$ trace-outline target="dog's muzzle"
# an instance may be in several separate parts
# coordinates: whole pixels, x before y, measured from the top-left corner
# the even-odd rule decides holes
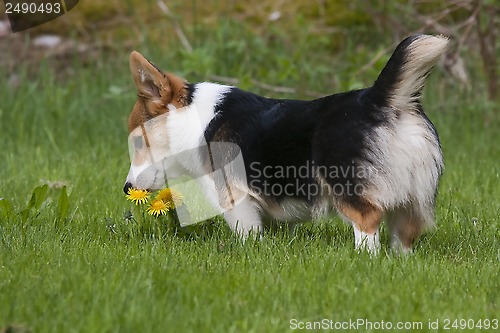
[[[129,190],[133,188],[133,186],[130,182],[126,182],[124,186],[123,191],[126,193],[124,194],[128,194]]]

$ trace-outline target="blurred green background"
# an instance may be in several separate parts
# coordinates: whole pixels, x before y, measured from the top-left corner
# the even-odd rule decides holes
[[[217,79],[231,83],[237,82],[243,88],[266,91],[271,95],[290,92],[296,97],[323,94],[370,85],[397,43],[410,33],[424,33],[445,34],[453,39],[455,46],[442,64],[456,88],[467,94],[485,94],[491,99],[497,99],[499,68],[497,58],[499,53],[498,6],[493,0],[469,1],[347,1],[307,0],[287,1],[267,0],[252,4],[241,1],[192,1],[86,0],[60,18],[23,33],[5,34],[1,37],[0,65],[13,74],[26,67],[35,74],[40,60],[49,61],[59,76],[72,75],[71,60],[92,67],[122,65],[124,69],[128,54],[133,48],[143,53],[166,70],[177,72],[193,80]],[[60,42],[49,47],[36,46],[35,38],[48,34],[61,37]],[[266,89],[266,84],[292,89]]]

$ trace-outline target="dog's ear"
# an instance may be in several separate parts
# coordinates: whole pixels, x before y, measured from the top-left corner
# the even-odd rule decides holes
[[[162,104],[163,107],[168,104],[172,98],[172,90],[167,76],[163,73],[154,65],[141,55],[140,53],[133,51],[130,56],[130,68],[139,96],[152,100],[156,104]]]

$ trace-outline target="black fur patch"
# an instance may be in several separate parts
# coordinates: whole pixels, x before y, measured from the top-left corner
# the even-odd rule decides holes
[[[193,96],[195,89],[195,84],[187,84],[186,88],[187,92],[187,95],[185,99],[187,104],[187,105],[191,104],[193,100]]]
[[[383,125],[386,119],[384,112],[365,97],[367,89],[332,95],[311,101],[268,99],[233,87],[225,96],[224,100],[217,106],[216,115],[205,131],[205,139],[209,142],[233,142],[241,148],[250,187],[268,199],[273,198],[278,202],[287,197],[291,197],[312,203],[322,192],[318,193],[319,185],[315,176],[323,171],[322,177],[332,186],[344,187],[344,194],[348,192],[345,187],[364,181],[349,171],[358,167],[362,161],[366,163],[365,151],[369,148],[366,139],[371,133],[374,127]],[[352,194],[342,199],[350,201],[359,201],[358,195]],[[314,193],[310,192],[311,186],[315,189]],[[335,169],[343,171],[335,174]],[[272,190],[281,188],[280,192]],[[287,189],[286,194],[282,189]]]

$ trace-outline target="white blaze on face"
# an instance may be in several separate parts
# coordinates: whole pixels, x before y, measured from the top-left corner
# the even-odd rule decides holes
[[[165,181],[163,174],[163,162],[169,155],[169,142],[166,127],[167,114],[163,114],[152,119],[132,131],[129,136],[129,149],[131,161],[131,166],[127,178],[127,182],[131,183],[135,188],[148,189],[154,189],[161,188]]]
[[[209,83],[198,83],[194,91],[192,104],[182,108],[176,108],[172,105],[168,105],[169,112],[153,118],[131,132],[129,136],[129,145],[131,165],[127,180],[135,188],[155,190],[164,187],[166,180],[166,176],[176,177],[182,172],[180,169],[190,170],[197,167],[195,162],[185,154],[182,160],[177,157],[183,152],[205,146],[204,131],[215,114],[215,108],[231,87]]]

